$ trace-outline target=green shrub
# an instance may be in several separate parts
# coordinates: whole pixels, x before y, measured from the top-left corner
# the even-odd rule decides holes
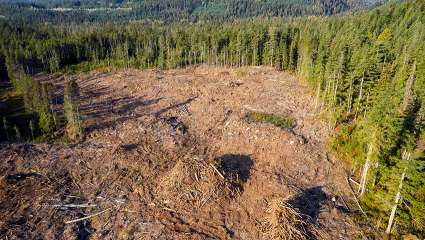
[[[54,120],[53,115],[51,112],[47,111],[43,111],[39,113],[39,126],[44,133],[49,133],[53,131],[54,129]]]
[[[287,116],[270,114],[261,112],[249,112],[246,116],[247,120],[251,122],[269,123],[281,128],[286,129],[291,129],[295,127],[296,123],[294,119]]]

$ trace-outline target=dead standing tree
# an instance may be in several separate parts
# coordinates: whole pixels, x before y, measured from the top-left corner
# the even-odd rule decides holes
[[[371,140],[369,144],[368,145],[368,150],[364,166],[363,167],[362,175],[361,178],[360,182],[359,195],[360,197],[363,196],[366,190],[368,180],[369,170],[372,164],[372,157],[376,150],[377,150],[376,141],[376,130],[374,130],[374,131],[372,134]]]
[[[386,234],[390,234],[393,224],[398,205],[399,205],[400,202],[402,202],[402,197],[401,192],[403,187],[403,183],[406,176],[407,167],[405,167],[401,175],[397,193],[394,199],[394,204],[391,210],[391,212],[386,230]],[[402,155],[402,160],[408,162],[411,158],[411,153],[404,151]]]

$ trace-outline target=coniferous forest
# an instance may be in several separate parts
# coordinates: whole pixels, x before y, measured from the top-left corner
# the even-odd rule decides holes
[[[148,69],[173,69],[202,64],[233,67],[248,66],[270,66],[280,71],[287,71],[299,76],[308,84],[315,96],[315,106],[321,110],[332,132],[332,138],[328,146],[341,163],[349,165],[353,179],[358,179],[358,199],[365,216],[360,214],[361,221],[367,222],[383,233],[388,232],[400,236],[409,232],[421,238],[425,237],[425,2],[421,0],[407,0],[387,3],[372,9],[334,15],[350,8],[351,4],[343,1],[331,1],[332,7],[324,7],[329,1],[313,1],[314,5],[308,5],[308,1],[288,10],[282,7],[280,1],[267,1],[263,8],[258,8],[259,1],[185,1],[183,8],[165,0],[166,7],[160,5],[150,6],[151,1],[140,1],[138,6],[140,16],[167,21],[133,21],[120,23],[101,20],[104,16],[96,16],[96,22],[76,24],[34,24],[4,20],[0,21],[0,82],[9,81],[22,94],[26,111],[35,120],[27,121],[31,134],[15,131],[9,120],[2,119],[2,140],[6,140],[6,134],[31,139],[34,130],[45,134],[52,132],[61,125],[49,106],[49,85],[32,81],[31,76],[40,73],[80,73],[104,67]],[[78,109],[78,87],[71,79],[65,87],[65,100],[68,106],[66,129],[74,139],[82,134],[81,122],[74,109]],[[207,11],[193,12],[198,4],[216,5]],[[304,15],[333,15],[292,18],[271,18],[267,16],[300,16]],[[395,224],[388,229],[389,218],[395,218]],[[166,8],[168,13],[156,12],[151,7],[156,10]],[[191,20],[187,22],[173,21],[182,18]],[[47,2],[45,6],[54,7],[54,3]],[[225,4],[226,12],[219,10]],[[120,7],[129,6],[121,2]]]
[[[263,1],[247,0],[190,0],[186,1],[176,0],[168,0],[156,1],[152,0],[122,1],[96,1],[88,0],[84,1],[76,0],[59,1],[55,0],[27,1],[28,0],[18,1],[2,0],[0,7],[0,14],[5,18],[15,21],[30,23],[43,23],[48,22],[53,23],[76,22],[99,22],[110,21],[119,22],[145,20],[156,20],[169,22],[178,21],[185,21],[190,22],[216,20],[228,20],[253,17],[279,17],[283,16],[288,17],[294,17],[316,15],[330,15],[352,10],[372,7],[388,0],[293,0],[287,1],[267,0]]]

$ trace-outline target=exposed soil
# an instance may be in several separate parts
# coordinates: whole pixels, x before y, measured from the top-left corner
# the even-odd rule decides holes
[[[87,128],[85,139],[76,144],[68,145],[51,143],[41,144],[0,144],[0,239],[249,239],[270,239],[264,224],[268,208],[273,201],[285,199],[300,211],[308,224],[316,229],[308,238],[333,239],[352,239],[361,235],[356,226],[350,221],[343,198],[348,202],[344,179],[344,172],[333,164],[326,152],[329,131],[315,109],[314,97],[300,80],[290,74],[263,67],[253,67],[233,69],[203,66],[177,70],[157,71],[122,70],[115,72],[93,72],[80,77],[79,83],[82,98],[81,111]],[[279,128],[270,124],[250,122],[245,117],[250,110],[289,116],[297,121],[293,130]],[[86,216],[90,218],[73,223],[68,222]],[[341,199],[335,203],[330,200],[334,197]],[[59,85],[60,78],[54,80]]]

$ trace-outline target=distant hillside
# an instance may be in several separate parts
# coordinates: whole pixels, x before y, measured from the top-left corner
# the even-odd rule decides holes
[[[352,10],[370,7],[381,3],[386,0],[276,0],[99,0],[66,0],[62,1],[58,0],[0,0],[0,15],[12,21],[20,21],[33,23],[38,22],[82,22],[105,21],[123,21],[149,19],[167,21],[227,20],[259,16],[272,17],[278,16],[291,17],[318,15],[330,15]]]

